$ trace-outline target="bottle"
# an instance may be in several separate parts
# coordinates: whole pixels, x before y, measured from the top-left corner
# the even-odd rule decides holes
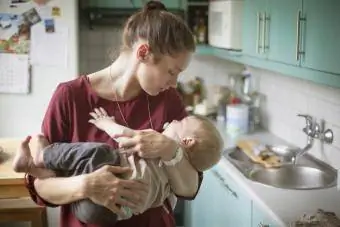
[[[207,28],[205,24],[205,21],[203,17],[200,17],[197,29],[197,35],[198,43],[202,44],[206,43],[206,38]]]
[[[198,30],[199,22],[200,14],[199,10],[196,10],[195,13],[194,21],[192,30],[194,38],[195,43],[198,43]]]

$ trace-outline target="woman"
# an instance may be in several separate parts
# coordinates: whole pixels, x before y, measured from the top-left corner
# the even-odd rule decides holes
[[[162,3],[151,1],[139,12],[130,17],[125,26],[122,38],[123,47],[119,56],[109,67],[94,73],[59,85],[56,90],[51,100],[43,122],[42,129],[49,142],[82,142],[87,141],[104,142],[114,147],[118,146],[111,138],[87,122],[90,118],[89,113],[96,107],[103,107],[119,123],[134,129],[140,129],[139,133],[119,145],[125,147],[127,152],[136,152],[144,158],[160,158],[164,161],[171,161],[176,157],[177,143],[159,133],[165,122],[183,119],[186,115],[184,107],[175,89],[177,79],[180,72],[186,68],[194,50],[195,46],[191,32],[181,19],[166,11]],[[27,185],[33,200],[39,204],[51,206],[61,205],[61,227],[75,227],[86,226],[74,217],[67,203],[87,198],[110,209],[115,213],[119,213],[118,205],[130,206],[133,210],[142,204],[148,187],[137,181],[119,179],[118,175],[130,170],[126,168],[109,166],[105,166],[92,173],[85,175],[67,178],[53,178],[42,180],[35,179],[31,176],[27,176]],[[171,189],[179,197],[193,199],[197,192],[202,179],[202,174],[197,172],[186,159],[180,159],[176,165],[165,167],[170,180]],[[128,227],[132,226],[149,227],[175,226],[172,210],[167,200],[164,207],[153,208],[128,220],[118,222],[115,227]],[[149,128],[153,130],[143,130]]]

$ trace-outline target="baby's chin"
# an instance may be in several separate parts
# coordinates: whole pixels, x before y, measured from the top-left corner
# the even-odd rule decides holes
[[[162,134],[172,139],[178,141],[176,142],[180,142],[177,134],[174,130],[173,131],[171,127],[167,127],[169,128],[165,128]]]

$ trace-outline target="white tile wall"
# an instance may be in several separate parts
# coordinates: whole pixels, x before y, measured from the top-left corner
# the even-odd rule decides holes
[[[297,113],[309,114],[319,120],[326,119],[326,126],[332,129],[334,133],[334,141],[332,145],[327,145],[321,146],[318,140],[310,152],[316,156],[325,160],[337,168],[340,168],[340,89],[333,88],[316,84],[303,80],[291,77],[287,77],[280,74],[265,70],[249,67],[250,70],[254,76],[254,81],[258,90],[266,96],[262,108],[263,126],[276,135],[297,146],[304,146],[306,142],[306,137],[302,130],[305,125],[304,119],[296,117]],[[80,69],[82,73],[89,73],[101,68],[110,63],[113,58],[112,53],[119,54],[120,38],[121,30],[116,28],[96,28],[93,30],[83,27],[80,34],[80,55],[81,63]],[[240,72],[244,66],[212,57],[202,56],[194,56],[192,62],[186,71],[182,75],[181,80],[185,81],[196,76],[203,78],[208,88],[214,85],[228,84],[229,79],[229,75]],[[210,98],[213,90],[211,89],[206,92]]]

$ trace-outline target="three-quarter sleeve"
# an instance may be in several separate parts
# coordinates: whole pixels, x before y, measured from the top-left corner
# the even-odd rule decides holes
[[[167,104],[167,122],[171,122],[173,120],[181,120],[187,116],[189,115],[185,109],[185,106],[182,99],[176,89],[172,89],[168,91]],[[198,184],[198,188],[195,194],[191,197],[185,197],[177,195],[176,196],[181,199],[188,200],[194,200],[199,191],[200,188],[203,180],[203,174],[202,172],[198,172],[198,180],[199,178]]]
[[[71,89],[65,84],[60,84],[56,89],[50,101],[42,123],[42,133],[47,139],[50,143],[59,142],[68,142],[70,139],[71,130],[70,125],[70,120],[72,115],[71,110],[72,102],[73,98],[72,96]],[[38,204],[47,206],[56,207],[57,205],[49,203],[41,198],[37,193],[34,187],[34,183],[35,179],[33,176],[26,174],[25,179],[26,186],[33,201]]]

